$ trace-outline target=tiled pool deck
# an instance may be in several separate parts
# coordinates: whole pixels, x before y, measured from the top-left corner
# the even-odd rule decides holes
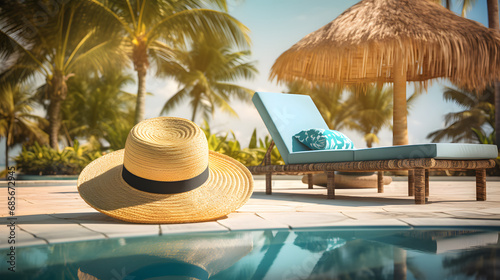
[[[18,181],[16,187],[16,239],[16,246],[24,246],[96,239],[122,237],[160,235],[178,233],[207,232],[219,232],[239,230],[286,229],[298,230],[306,228],[325,227],[347,228],[360,227],[376,227],[380,226],[398,228],[427,227],[489,227],[500,228],[500,179],[487,177],[487,201],[475,201],[475,177],[451,177],[441,178],[431,177],[429,201],[424,205],[415,205],[413,198],[407,195],[407,181],[403,178],[397,178],[389,185],[385,186],[385,192],[380,194],[374,189],[337,189],[335,200],[326,200],[326,188],[316,187],[311,190],[296,177],[286,177],[273,181],[273,195],[266,195],[264,177],[257,176],[255,182],[255,191],[250,201],[236,212],[216,221],[210,222],[186,224],[130,224],[107,217],[88,206],[80,197],[76,188],[76,181]],[[7,193],[6,182],[0,182],[0,212],[3,225],[0,229],[0,248],[8,247],[7,239],[10,233],[8,215]]]

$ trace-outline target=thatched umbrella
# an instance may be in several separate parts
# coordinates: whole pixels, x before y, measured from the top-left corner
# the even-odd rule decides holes
[[[460,17],[439,5],[426,0],[363,0],[345,11],[333,21],[305,37],[280,56],[273,65],[270,77],[281,82],[287,82],[299,80],[316,83],[335,84],[394,83],[393,145],[408,144],[406,112],[406,81],[413,81],[427,87],[427,80],[441,77],[448,78],[455,84],[470,89],[481,90],[500,76],[500,35],[497,31],[486,28],[477,22]]]

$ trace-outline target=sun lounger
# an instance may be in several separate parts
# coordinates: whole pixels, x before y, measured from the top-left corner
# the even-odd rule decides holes
[[[425,204],[426,198],[429,194],[429,170],[466,170],[471,169],[476,171],[476,197],[478,201],[486,201],[486,169],[494,167],[498,151],[496,145],[448,143],[440,143],[409,145],[346,150],[311,150],[297,140],[294,135],[303,130],[314,128],[329,129],[310,97],[306,95],[256,92],[252,99],[286,165],[269,165],[270,149],[266,155],[264,165],[248,167],[253,174],[266,174],[266,194],[272,194],[271,183],[273,174],[309,174],[327,172],[327,198],[335,199],[335,171],[353,172],[366,171],[378,171],[378,192],[383,192],[383,171],[408,170],[408,192],[410,196],[415,195],[415,204]],[[311,183],[308,188],[313,188]]]

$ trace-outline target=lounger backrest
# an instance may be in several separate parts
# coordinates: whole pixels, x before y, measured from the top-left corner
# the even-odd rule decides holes
[[[260,92],[256,92],[253,97],[252,100],[286,164],[289,164],[288,156],[293,152],[308,150],[308,148],[302,144],[293,136],[304,129],[317,128],[327,129],[329,128],[309,95],[274,93]]]

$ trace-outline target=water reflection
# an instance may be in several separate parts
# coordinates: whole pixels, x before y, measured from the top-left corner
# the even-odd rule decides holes
[[[472,230],[430,230],[426,231],[408,230],[404,231],[382,230],[330,231],[261,231],[158,236],[143,238],[112,239],[17,248],[17,273],[7,271],[8,263],[0,263],[0,279],[195,279],[446,279],[462,279],[466,278],[495,279],[500,273],[500,264],[496,257],[500,252],[498,233]],[[8,251],[0,250],[4,257]]]
[[[498,248],[492,247],[488,247],[486,248],[481,248],[471,251],[462,252],[454,256],[445,257],[443,260],[443,267],[450,270],[450,275],[461,275],[470,276],[476,279],[500,279],[500,268],[497,260]]]

